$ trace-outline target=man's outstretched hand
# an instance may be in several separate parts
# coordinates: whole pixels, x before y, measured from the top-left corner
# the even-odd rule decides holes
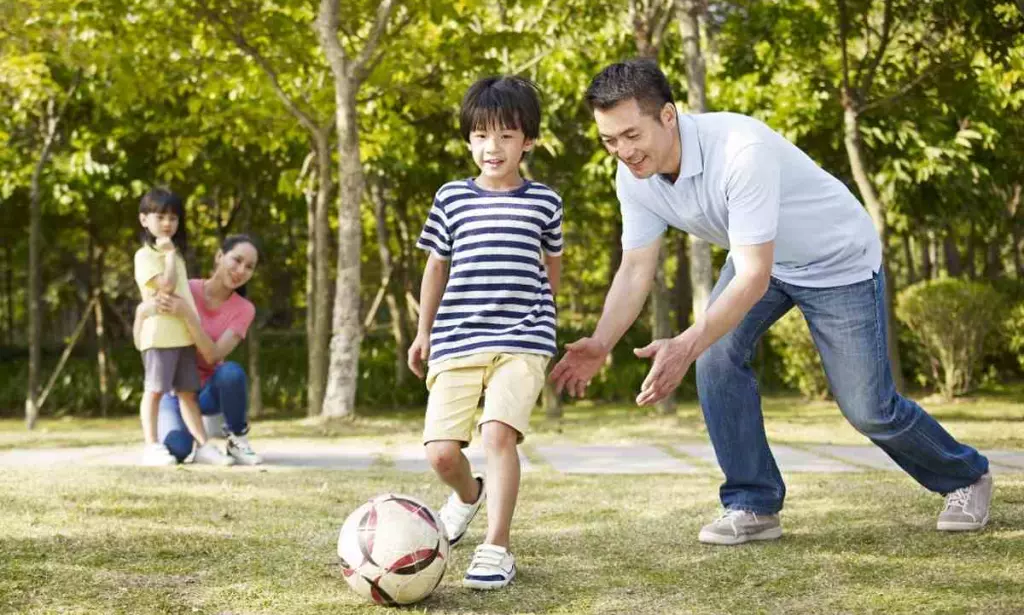
[[[605,363],[609,350],[598,340],[587,337],[566,345],[564,355],[552,370],[549,379],[554,386],[558,395],[565,389],[572,397],[583,397],[591,380]]]

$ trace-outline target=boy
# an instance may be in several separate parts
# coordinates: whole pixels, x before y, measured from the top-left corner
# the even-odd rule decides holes
[[[556,352],[554,295],[557,291],[560,270],[562,205],[560,197],[547,186],[521,177],[518,165],[539,134],[540,105],[534,84],[517,77],[488,77],[473,84],[462,101],[459,126],[480,172],[477,178],[447,182],[438,192],[416,247],[430,251],[421,286],[419,328],[408,354],[409,368],[423,379],[422,360],[429,358],[426,384],[430,392],[423,436],[428,461],[441,479],[455,490],[439,513],[453,546],[459,542],[483,502],[487,501],[488,530],[484,543],[477,547],[462,585],[479,590],[506,587],[517,573],[509,547],[510,527],[519,487],[520,465],[516,447],[528,429],[530,414],[544,385],[546,364]],[[461,450],[471,440],[474,412],[485,388],[483,413],[476,425],[483,439],[487,462],[487,480],[473,473]]]

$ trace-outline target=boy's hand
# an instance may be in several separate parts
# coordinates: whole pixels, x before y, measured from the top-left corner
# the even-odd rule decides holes
[[[157,250],[165,252],[169,252],[174,251],[175,247],[170,237],[158,237],[155,242],[155,246]]]
[[[425,375],[423,368],[423,364],[429,356],[430,343],[429,340],[429,335],[418,334],[409,348],[407,358],[407,363],[411,371],[421,379],[423,379]]]

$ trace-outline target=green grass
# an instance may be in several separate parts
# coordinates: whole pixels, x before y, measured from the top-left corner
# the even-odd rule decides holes
[[[999,476],[990,528],[978,534],[946,535],[932,529],[941,499],[920,489],[906,477],[891,473],[790,476],[784,538],[780,542],[727,548],[701,545],[694,540],[700,525],[716,514],[716,478],[711,471],[695,476],[565,476],[542,470],[525,475],[512,538],[521,573],[511,589],[486,594],[463,590],[459,584],[474,543],[482,539],[484,519],[477,519],[464,545],[452,552],[448,574],[434,595],[409,611],[436,613],[1020,613],[1024,605],[1024,473]],[[0,613],[284,613],[379,614],[387,611],[362,602],[342,581],[335,551],[336,532],[347,513],[373,494],[389,491],[410,493],[439,506],[446,493],[432,476],[380,470],[362,472],[217,470],[184,466],[178,469],[123,468],[42,470],[6,468],[0,476]]]
[[[648,442],[666,444],[706,437],[700,409],[695,401],[680,403],[675,416],[661,416],[651,410],[633,405],[580,403],[566,406],[563,419],[547,420],[539,409],[533,414],[531,444],[542,444],[554,441],[595,442]],[[945,403],[930,399],[921,400],[924,407],[957,437],[970,444],[986,449],[1024,448],[1024,386],[1016,385],[1012,388],[988,390],[974,397]],[[766,428],[771,442],[797,444],[818,443],[845,444],[866,444],[867,440],[850,427],[833,402],[807,402],[797,397],[769,396],[764,403]],[[26,433],[22,420],[0,419],[0,449],[133,443],[140,437],[137,417],[124,417],[116,419],[43,419],[35,431]],[[377,438],[416,441],[422,428],[422,408],[408,408],[382,413],[378,411],[354,420],[324,424],[296,419],[256,419],[252,434],[255,440],[274,437]]]

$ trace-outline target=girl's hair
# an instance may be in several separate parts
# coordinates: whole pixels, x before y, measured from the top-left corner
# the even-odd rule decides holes
[[[226,255],[236,246],[242,244],[248,244],[253,247],[257,254],[257,258],[261,258],[261,250],[256,240],[252,237],[246,234],[235,234],[226,237],[222,242],[220,248],[221,253]],[[243,297],[247,297],[247,283],[235,289],[236,293]]]
[[[161,214],[172,213],[178,217],[178,227],[171,239],[179,254],[183,256],[187,248],[187,232],[183,200],[177,195],[164,187],[157,187],[150,190],[145,194],[140,202],[139,214],[149,214],[154,213]],[[141,231],[141,241],[150,247],[154,247],[156,238],[147,228],[143,227]]]

